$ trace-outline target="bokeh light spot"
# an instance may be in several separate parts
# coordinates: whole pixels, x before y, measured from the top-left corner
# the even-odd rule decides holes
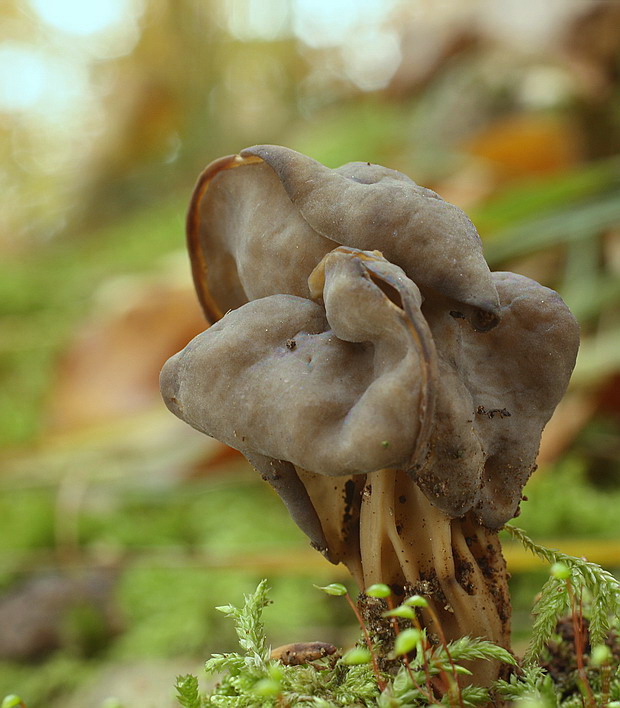
[[[362,25],[369,27],[377,26],[386,19],[394,5],[394,0],[341,0],[337,2],[330,0],[293,0],[293,27],[295,35],[306,44],[312,47],[340,46],[354,32]]]
[[[96,0],[92,2],[86,2],[82,0],[30,0],[30,4],[43,20],[57,29],[76,35],[89,35],[103,31],[121,22],[130,9],[130,0]]]
[[[346,74],[359,88],[365,91],[372,91],[385,88],[400,64],[402,57],[399,38],[395,32],[370,29],[356,33],[344,46],[342,51]]]
[[[7,42],[0,45],[0,111],[13,112],[27,110],[37,104],[44,94],[47,80],[47,73],[46,64],[42,55],[31,47],[17,43]]]

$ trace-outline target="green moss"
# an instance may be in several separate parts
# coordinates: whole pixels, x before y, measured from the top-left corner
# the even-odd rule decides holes
[[[522,503],[522,512],[518,520],[518,524],[527,528],[532,535],[541,538],[617,538],[617,510],[620,506],[620,478],[618,486],[603,489],[593,486],[587,476],[587,466],[585,461],[575,454],[553,467],[535,473],[524,491],[529,501]]]
[[[0,550],[7,550],[14,551],[50,547],[54,542],[54,516],[53,501],[51,489],[40,488],[13,488],[9,493],[0,494]]]
[[[55,699],[69,693],[82,681],[90,675],[94,665],[67,655],[57,654],[43,664],[32,666],[8,662],[0,662],[0,697],[13,693],[18,693],[28,708],[40,708],[51,705]]]

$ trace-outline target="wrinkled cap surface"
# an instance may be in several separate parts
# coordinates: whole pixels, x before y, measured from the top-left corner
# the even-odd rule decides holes
[[[433,505],[453,519],[471,512],[487,527],[497,529],[517,512],[523,486],[534,468],[542,430],[567,387],[578,349],[578,325],[558,294],[519,274],[489,272],[474,227],[462,212],[398,172],[366,163],[352,163],[333,171],[287,148],[260,145],[214,162],[203,173],[194,192],[188,217],[188,237],[196,288],[206,313],[216,323],[166,363],[161,376],[162,393],[169,409],[192,426],[240,450],[280,494],[295,520],[316,546],[326,550],[325,530],[339,514],[334,508],[324,516],[311,502],[333,492],[344,497],[361,494],[366,473],[405,469]]]
[[[478,330],[485,330],[497,325],[499,310],[498,296],[482,253],[480,238],[470,220],[460,209],[444,201],[434,192],[418,185],[402,173],[375,164],[356,162],[332,170],[304,155],[280,146],[256,146],[212,163],[201,176],[194,192],[188,216],[188,240],[196,286],[208,318],[213,321],[247,301],[279,293],[308,297],[307,277],[323,256],[339,244],[362,250],[380,250],[388,260],[401,267],[420,289],[440,292],[452,301],[452,305],[466,314]]]
[[[294,518],[319,547],[321,543],[317,513],[301,490],[296,468],[328,477],[359,475],[388,467],[408,470],[432,503],[450,516],[458,517],[473,509],[482,523],[496,529],[515,514],[524,484],[534,468],[541,432],[567,384],[576,354],[577,328],[571,315],[556,293],[518,275],[502,273],[492,275],[501,295],[502,320],[491,332],[478,333],[465,321],[448,313],[438,303],[423,302],[418,289],[402,270],[375,254],[340,247],[329,253],[309,279],[312,299],[289,295],[271,295],[248,303],[229,313],[167,362],[162,373],[162,392],[169,408],[192,426],[242,451],[274,486],[289,506]]]
[[[361,474],[385,467],[412,466],[411,456],[424,457],[419,451],[429,433],[429,417],[432,412],[432,383],[435,358],[430,331],[420,311],[421,299],[417,286],[396,266],[372,254],[336,249],[321,262],[319,303],[292,295],[270,295],[231,311],[166,363],[161,376],[163,396],[172,411],[196,428],[248,454],[283,460],[326,476]],[[401,302],[397,306],[384,293],[381,286],[392,288]]]
[[[557,293],[528,278],[511,273],[492,273],[500,297],[501,319],[497,327],[486,333],[475,333],[463,319],[446,316],[434,303],[427,302],[424,313],[431,329],[438,356],[439,384],[436,388],[435,417],[431,439],[431,453],[426,463],[416,474],[418,484],[433,503],[452,516],[460,516],[473,507],[480,521],[490,528],[498,528],[516,514],[524,485],[534,469],[542,431],[565,391],[575,362],[579,340],[578,324]]]

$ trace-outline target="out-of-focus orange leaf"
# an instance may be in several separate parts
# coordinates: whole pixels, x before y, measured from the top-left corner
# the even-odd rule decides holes
[[[620,373],[618,373],[609,378],[602,388],[599,393],[599,404],[600,410],[606,413],[614,415],[620,419]]]
[[[445,200],[454,204],[466,211],[482,202],[495,191],[497,184],[497,179],[493,168],[486,165],[482,162],[471,158],[465,164],[448,176],[439,181],[428,185]]]
[[[568,393],[555,410],[554,414],[543,432],[537,463],[541,465],[551,463],[558,459],[563,452],[568,448],[578,434],[596,411],[597,407],[596,397],[590,392],[580,391],[573,391]]]
[[[484,160],[492,166],[499,179],[511,179],[534,174],[544,174],[564,170],[575,164],[580,156],[580,134],[569,122],[538,115],[523,114],[510,116],[497,121],[466,142],[462,147],[464,151]]]
[[[114,284],[112,295],[108,295],[101,312],[94,314],[82,327],[59,364],[56,382],[51,395],[49,410],[49,428],[54,431],[65,431],[88,425],[98,424],[142,411],[156,404],[159,399],[159,371],[167,358],[181,349],[197,334],[207,327],[191,286],[172,284],[162,279],[139,280],[135,278],[123,283]]]

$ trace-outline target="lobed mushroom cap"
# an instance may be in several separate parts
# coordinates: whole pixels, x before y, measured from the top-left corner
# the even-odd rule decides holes
[[[217,322],[166,363],[161,376],[162,393],[169,408],[192,426],[240,450],[281,495],[296,522],[329,557],[325,529],[337,522],[333,507],[327,521],[311,500],[325,495],[317,491],[322,478],[340,478],[329,485],[341,495],[361,495],[363,475],[381,470],[405,469],[432,504],[453,519],[472,511],[482,524],[495,530],[517,513],[523,486],[534,468],[542,430],[565,391],[577,356],[578,325],[558,294],[529,279],[510,273],[489,273],[476,231],[462,212],[398,172],[367,163],[351,163],[333,171],[290,149],[261,145],[213,162],[200,177],[188,213],[188,239],[196,288],[208,317]]]
[[[357,475],[396,467],[409,471],[429,500],[451,518],[473,511],[488,528],[498,528],[516,513],[523,486],[534,468],[541,432],[566,388],[578,347],[578,329],[573,317],[556,293],[526,278],[506,272],[492,275],[501,296],[502,320],[493,331],[480,334],[433,302],[423,302],[414,283],[380,255],[341,247],[329,253],[311,275],[309,288],[315,300],[289,295],[272,295],[246,304],[229,313],[166,363],[161,376],[162,393],[169,408],[192,426],[240,450],[279,492],[296,520],[318,547],[323,543],[313,507],[299,483],[297,468],[328,477]]]
[[[429,499],[450,516],[458,517],[472,508],[482,523],[489,528],[499,528],[517,513],[523,487],[535,468],[542,430],[565,392],[575,363],[579,342],[579,329],[575,319],[558,294],[528,278],[512,273],[492,273],[501,301],[501,320],[496,328],[483,334],[473,332],[463,320],[444,316],[442,310],[427,302],[424,313],[431,329],[438,356],[440,386],[436,389],[434,429],[431,438],[431,454],[423,467],[416,472],[416,480]],[[474,498],[471,491],[475,484],[477,488]]]
[[[444,201],[434,192],[418,185],[402,173],[375,164],[354,162],[333,170],[299,153],[284,147],[265,145],[245,149],[238,155],[219,159],[206,168],[195,189],[188,216],[188,241],[197,290],[208,318],[213,321],[247,301],[280,292],[308,297],[307,277],[323,256],[339,244],[362,250],[379,249],[388,260],[400,266],[424,292],[428,288],[443,294],[470,318],[475,328],[486,331],[498,323],[499,300],[483,255],[480,239],[470,219],[458,208]]]
[[[166,363],[161,374],[161,389],[168,408],[192,426],[252,456],[256,454],[290,463],[326,476],[360,474],[386,467],[411,466],[425,457],[424,443],[431,429],[435,353],[429,330],[420,310],[421,298],[415,284],[396,266],[375,255],[338,248],[321,261],[321,303],[290,295],[273,295],[256,300],[230,312]],[[398,306],[381,289],[388,286],[400,295]]]

